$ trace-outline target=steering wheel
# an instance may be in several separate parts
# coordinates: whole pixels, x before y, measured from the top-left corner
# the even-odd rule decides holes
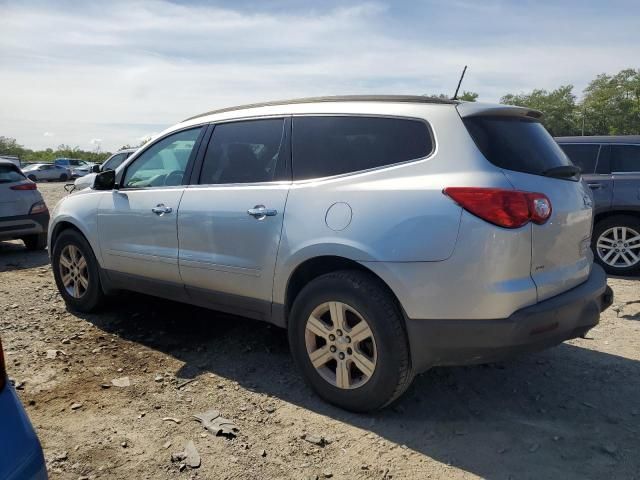
[[[184,174],[184,172],[179,170],[175,170],[171,172],[165,177],[164,185],[167,186],[177,186],[181,184]]]

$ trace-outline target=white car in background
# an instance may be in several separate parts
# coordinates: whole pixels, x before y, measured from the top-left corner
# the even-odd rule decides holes
[[[128,149],[121,149],[112,155],[100,165],[94,165],[91,171],[91,174],[82,176],[76,179],[74,183],[74,190],[81,190],[89,187],[92,183],[96,173],[108,170],[115,170],[127,159],[134,153],[137,151],[137,148],[130,148]]]
[[[22,168],[23,173],[31,180],[35,182],[38,181],[66,181],[73,177],[70,169],[50,163],[37,163],[28,165]]]

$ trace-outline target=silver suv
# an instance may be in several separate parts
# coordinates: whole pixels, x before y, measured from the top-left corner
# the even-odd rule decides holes
[[[523,108],[436,100],[423,97],[384,96],[315,98],[223,109],[190,118],[166,131],[128,159],[119,169],[97,174],[91,188],[69,195],[55,207],[50,228],[51,255],[57,286],[69,307],[82,311],[94,310],[109,292],[132,290],[255,318],[287,328],[293,359],[313,389],[328,401],[356,412],[384,407],[406,391],[414,375],[436,365],[456,365],[487,362],[520,352],[541,349],[584,334],[598,323],[600,312],[613,301],[603,270],[594,264],[591,251],[592,199],[578,172],[539,122],[540,113]]]

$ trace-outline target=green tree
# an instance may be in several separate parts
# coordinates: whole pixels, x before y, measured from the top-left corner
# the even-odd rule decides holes
[[[464,92],[460,95],[458,97],[459,100],[474,102],[476,101],[478,97],[478,93],[466,91],[462,91]]]
[[[630,69],[625,69],[612,76],[605,74],[598,75],[584,90],[584,98],[580,110],[581,124],[583,121],[585,134],[617,135],[640,134],[640,70]]]
[[[505,104],[521,106],[541,111],[544,115],[542,122],[552,135],[556,136],[571,135],[579,134],[577,115],[578,112],[575,95],[572,93],[573,85],[565,85],[551,91],[540,89],[536,89],[529,93],[512,94],[508,94],[502,97],[500,102]]]

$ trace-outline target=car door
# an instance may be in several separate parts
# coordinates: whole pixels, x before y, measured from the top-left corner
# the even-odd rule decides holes
[[[575,165],[579,166],[582,170],[582,177],[584,181],[588,186],[592,193],[594,201],[594,209],[596,214],[609,209],[611,205],[613,194],[613,179],[611,174],[609,158],[610,156],[609,146],[605,144],[593,143],[561,143],[560,145],[563,150]]]
[[[284,211],[290,183],[290,151],[289,142],[290,120],[285,118],[270,118],[222,123],[215,125],[200,167],[196,170],[197,181],[186,189],[180,204],[178,219],[179,259],[180,274],[192,302],[222,310],[266,320],[270,319],[274,271],[283,222]]]
[[[613,173],[614,189],[613,201],[616,207],[621,210],[640,211],[640,145],[614,144],[611,147],[611,168]]]
[[[118,188],[109,192],[100,200],[98,212],[98,232],[100,249],[104,268],[115,282],[125,283],[124,287],[140,291],[152,287],[155,293],[180,299],[184,292],[178,269],[177,211],[184,191],[185,173],[192,165],[204,127],[196,127],[175,132],[160,139],[146,149],[124,171]]]

